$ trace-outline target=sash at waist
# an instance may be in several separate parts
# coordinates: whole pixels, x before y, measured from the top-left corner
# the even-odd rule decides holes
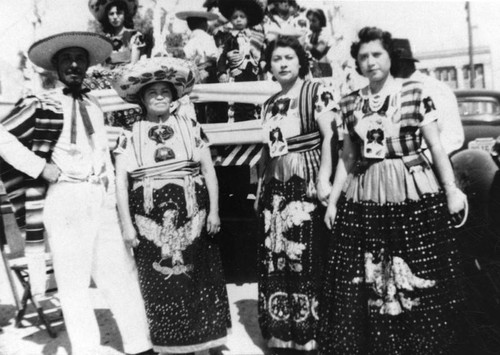
[[[132,171],[130,175],[133,179],[138,180],[142,179],[146,177],[162,177],[171,179],[172,178],[182,178],[186,176],[199,174],[200,170],[200,163],[191,161],[181,161],[177,162],[171,163],[166,162],[161,164],[157,164],[153,166],[139,168]]]
[[[288,149],[289,152],[303,152],[318,148],[321,144],[321,136],[319,131],[297,136],[287,139]]]

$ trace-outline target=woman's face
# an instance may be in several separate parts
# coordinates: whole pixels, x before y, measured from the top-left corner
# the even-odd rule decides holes
[[[378,39],[365,43],[361,44],[357,58],[358,64],[363,75],[371,82],[377,82],[385,80],[390,73],[391,61],[389,54],[383,46],[380,40]]]
[[[307,16],[310,23],[310,30],[314,32],[318,32],[321,30],[321,26],[320,21],[317,16],[313,15]]]
[[[280,84],[285,84],[294,81],[298,78],[300,66],[298,57],[294,49],[290,47],[277,47],[273,52],[271,58],[271,63],[270,68],[273,75]]]
[[[119,28],[123,26],[124,24],[125,18],[125,14],[123,10],[118,10],[117,6],[113,6],[109,9],[108,14],[108,20],[111,25],[115,28]]]
[[[158,83],[154,83],[146,87],[143,93],[142,100],[148,114],[159,115],[169,112],[170,106],[173,99],[173,94],[171,90],[171,86],[163,81]]]

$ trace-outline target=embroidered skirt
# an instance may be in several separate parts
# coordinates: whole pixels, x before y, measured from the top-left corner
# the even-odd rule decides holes
[[[188,211],[183,183],[173,181],[153,190],[153,208],[146,214],[144,207],[144,192],[142,186],[130,192],[130,207],[133,221],[140,235],[140,243],[134,250],[139,276],[141,291],[144,298],[151,336],[155,351],[175,353],[195,352],[224,344],[226,340],[227,330],[231,325],[227,294],[218,245],[210,240],[206,232],[205,223],[209,205],[208,193],[202,177],[195,177],[195,201],[194,211]]]
[[[446,200],[429,168],[414,169],[411,173],[400,159],[390,159],[371,165],[363,173],[350,175],[338,204],[338,210],[329,251],[320,310],[321,317],[319,334],[321,354],[408,354],[417,355],[452,354],[464,325],[462,309],[464,297],[461,285],[462,277],[456,243],[453,236]],[[391,176],[390,183],[384,184],[384,177]]]
[[[267,169],[266,174],[272,177],[265,179],[262,198],[263,210],[261,223],[264,230],[264,238],[259,245],[259,322],[263,336],[268,340],[268,346],[274,348],[286,348],[302,350],[313,350],[317,348],[316,332],[318,321],[318,295],[320,290],[324,258],[329,234],[323,221],[324,209],[319,206],[316,197],[308,197],[309,181],[295,174],[285,181],[276,179],[274,172]],[[269,166],[277,168],[276,164]]]

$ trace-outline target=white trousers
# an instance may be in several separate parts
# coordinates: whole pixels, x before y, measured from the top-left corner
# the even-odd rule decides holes
[[[106,194],[102,185],[85,182],[74,183],[60,182],[50,186],[47,192],[43,217],[53,258],[54,271],[66,327],[71,343],[73,355],[84,355],[97,354],[100,343],[100,334],[91,300],[89,286],[91,277],[105,298],[115,318],[122,337],[125,353],[137,353],[150,349],[151,345],[143,300],[140,292],[136,265],[131,254],[126,248],[121,235],[116,208],[116,200],[114,194]]]

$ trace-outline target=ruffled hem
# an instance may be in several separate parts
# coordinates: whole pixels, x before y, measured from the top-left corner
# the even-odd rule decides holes
[[[227,344],[227,336],[206,342],[198,344],[189,345],[183,346],[167,346],[153,345],[153,350],[157,352],[177,353],[181,354],[200,351],[221,346]],[[228,329],[228,334],[232,332]]]
[[[350,174],[347,180],[343,190],[346,196],[347,200],[360,201],[370,201],[381,204],[390,203],[400,203],[408,200],[412,200],[416,201],[421,199],[423,195],[438,193],[441,189],[440,185],[432,169],[421,165],[408,168],[402,159],[386,159],[381,161],[370,164],[364,171]]]

